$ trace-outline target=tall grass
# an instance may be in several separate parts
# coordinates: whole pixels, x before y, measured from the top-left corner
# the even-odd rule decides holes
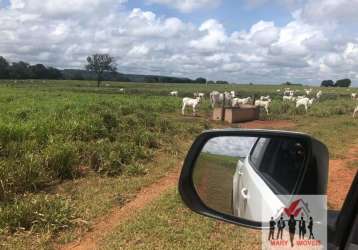
[[[27,192],[37,193],[61,181],[77,178],[83,176],[83,168],[91,170],[100,175],[117,176],[124,173],[128,176],[136,176],[145,175],[149,170],[144,168],[144,164],[152,159],[155,152],[171,144],[171,137],[186,133],[187,128],[191,128],[195,131],[200,131],[201,124],[181,124],[166,118],[163,114],[176,112],[180,99],[154,96],[134,96],[102,95],[87,93],[82,94],[70,92],[17,89],[0,87],[0,211],[0,230],[8,229],[12,231],[23,228],[27,229],[45,226],[42,222],[33,223],[40,220],[51,221],[63,204],[59,199],[51,199],[41,196],[22,196]],[[38,217],[31,212],[36,210],[46,218]],[[65,218],[70,213],[64,213]]]

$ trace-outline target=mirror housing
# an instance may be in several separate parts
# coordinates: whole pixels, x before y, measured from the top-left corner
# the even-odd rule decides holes
[[[256,229],[260,229],[264,227],[264,222],[259,222],[251,221],[231,215],[219,212],[209,207],[202,201],[197,192],[193,180],[193,175],[196,161],[205,145],[210,139],[218,137],[228,137],[232,136],[249,137],[261,137],[287,139],[298,139],[305,142],[307,150],[307,157],[302,173],[299,177],[296,187],[291,195],[325,195],[327,191],[328,173],[328,166],[329,156],[327,147],[322,143],[309,135],[303,133],[272,130],[259,130],[237,129],[225,129],[223,130],[212,130],[204,132],[196,138],[190,149],[184,162],[179,181],[179,192],[183,201],[190,209],[199,214],[209,217],[238,225]]]

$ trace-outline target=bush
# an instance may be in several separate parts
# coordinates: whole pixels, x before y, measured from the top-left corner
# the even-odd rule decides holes
[[[0,231],[7,231],[14,232],[18,230],[33,230],[37,232],[47,232],[45,231],[55,232],[68,227],[72,226],[71,220],[74,219],[74,211],[70,204],[69,200],[67,200],[59,196],[52,196],[41,194],[36,195],[25,195],[16,199],[11,203],[4,204],[0,206]]]
[[[103,123],[107,130],[111,131],[113,129],[118,127],[118,123],[117,119],[114,115],[110,114],[107,113],[102,116],[103,119]]]
[[[68,144],[64,144],[58,143],[60,144],[52,144],[47,147],[43,153],[45,158],[45,165],[48,170],[53,174],[55,178],[59,178],[62,180],[67,179],[71,179],[77,176],[79,172],[78,169],[78,159],[75,148]]]
[[[125,169],[125,174],[128,176],[141,176],[146,175],[148,171],[147,170],[144,166],[144,165],[136,163],[137,164],[129,164]]]
[[[50,179],[47,172],[44,168],[39,156],[31,154],[27,154],[24,156],[16,160],[4,160],[0,161],[0,178],[1,182],[0,189],[0,201],[8,200],[12,198],[14,194],[37,190],[47,183]]]

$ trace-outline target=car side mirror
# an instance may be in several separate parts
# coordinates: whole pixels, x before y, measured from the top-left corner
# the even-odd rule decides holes
[[[228,130],[213,130],[202,133],[194,142],[185,160],[179,182],[179,191],[183,201],[191,209],[199,214],[239,225],[257,229],[266,227],[273,214],[279,215],[280,210],[286,203],[278,196],[311,195],[325,195],[327,190],[328,172],[328,151],[325,145],[307,134],[283,131],[230,129]]]

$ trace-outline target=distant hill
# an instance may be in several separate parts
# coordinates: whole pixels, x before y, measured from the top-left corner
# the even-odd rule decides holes
[[[200,78],[193,80],[189,78],[172,77],[168,76],[152,75],[144,75],[128,74],[124,74],[116,72],[105,72],[102,77],[104,81],[111,81],[134,82],[138,82],[161,83],[206,83],[206,79]],[[63,79],[70,80],[96,80],[97,76],[94,72],[90,72],[85,70],[69,69],[65,69],[61,71]]]

